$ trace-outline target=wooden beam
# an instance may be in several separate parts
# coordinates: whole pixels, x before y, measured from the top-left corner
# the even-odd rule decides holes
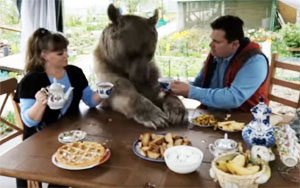
[[[275,67],[278,68],[288,69],[288,70],[300,72],[300,67],[299,65],[295,65],[287,63],[282,62],[277,60],[275,63],[276,63]]]
[[[0,25],[0,29],[11,31],[18,32],[20,33],[22,31],[19,29],[6,26],[4,26]]]
[[[282,80],[274,78],[272,78],[272,84],[278,85],[292,89],[300,91],[300,84],[289,82]]]
[[[269,100],[272,101],[278,102],[287,106],[293,107],[294,108],[298,108],[298,103],[293,101],[288,100],[280,97],[278,97],[272,94],[269,94]]]

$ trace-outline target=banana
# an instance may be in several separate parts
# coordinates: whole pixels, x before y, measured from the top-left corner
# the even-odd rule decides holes
[[[238,152],[240,153],[244,153],[242,143],[240,141],[238,144]]]
[[[224,161],[220,160],[221,161],[217,161],[216,164],[217,168],[225,172],[229,172],[228,171],[226,163],[228,162]]]
[[[271,176],[271,170],[269,165],[266,165],[266,176],[268,180]]]
[[[270,179],[271,175],[271,170],[268,164],[262,164],[265,165],[266,169],[264,174],[261,175],[255,182],[259,184],[261,184],[265,183]]]
[[[254,166],[254,164],[253,163],[249,163],[248,162],[247,167]]]
[[[236,174],[235,169],[233,166],[234,162],[233,164],[231,161],[228,161],[226,164],[226,166],[228,170],[231,174]]]
[[[256,165],[253,166],[243,167],[239,165],[238,164],[231,161],[230,161],[226,163],[226,165],[228,169],[232,174],[241,175],[252,175],[256,173],[260,170],[260,167]]]
[[[243,167],[244,166],[245,166],[246,161],[246,157],[244,155],[240,154],[239,154],[235,156],[231,161],[236,164]]]

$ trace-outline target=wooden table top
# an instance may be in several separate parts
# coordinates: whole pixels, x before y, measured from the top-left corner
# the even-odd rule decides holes
[[[1,175],[66,185],[74,187],[149,187],[160,187],[219,187],[219,184],[213,181],[209,175],[209,171],[213,157],[208,148],[208,144],[214,142],[215,139],[220,138],[224,136],[224,132],[220,130],[215,131],[211,128],[206,128],[196,127],[189,129],[187,125],[178,125],[164,129],[154,130],[146,128],[140,125],[118,113],[110,111],[106,111],[99,109],[89,109],[81,115],[66,117],[29,138],[6,153],[0,156],[0,173]],[[200,168],[195,172],[183,175],[172,172],[168,168],[164,163],[153,162],[145,160],[137,156],[133,153],[132,146],[133,142],[138,139],[140,134],[145,132],[172,132],[186,137],[191,141],[193,146],[200,148],[204,154],[204,158]],[[109,160],[103,164],[90,169],[74,171],[62,169],[55,166],[51,161],[51,157],[62,144],[57,139],[59,133],[74,129],[80,129],[87,132],[88,137],[84,140],[106,143],[111,150],[111,156]],[[292,182],[282,177],[278,170],[282,164],[278,156],[275,161],[270,163],[272,171],[272,178],[265,184],[259,186],[261,187],[299,187],[300,185]],[[231,119],[248,123],[250,120],[250,114],[240,113],[232,114]],[[240,131],[237,133],[228,133],[228,137],[238,141],[242,140]],[[218,116],[223,114],[215,114]]]

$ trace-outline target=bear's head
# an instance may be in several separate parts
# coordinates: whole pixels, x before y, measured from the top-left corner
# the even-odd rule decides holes
[[[115,62],[119,65],[121,61],[123,68],[125,63],[128,66],[132,66],[129,64],[146,64],[151,61],[154,55],[156,47],[157,39],[157,32],[155,26],[157,22],[158,16],[158,11],[156,10],[153,16],[149,18],[144,18],[139,16],[131,15],[121,15],[119,9],[115,7],[112,3],[108,8],[108,16],[111,22],[103,31],[100,41],[100,49],[102,52],[102,58],[107,61],[111,63]]]

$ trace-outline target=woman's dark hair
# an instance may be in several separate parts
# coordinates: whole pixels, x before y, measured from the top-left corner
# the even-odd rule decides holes
[[[26,59],[25,73],[32,72],[43,72],[44,70],[45,61],[41,55],[42,51],[60,51],[66,49],[69,43],[68,39],[61,33],[58,32],[56,33],[51,32],[46,29],[42,28],[38,28],[32,35],[29,39],[27,48]]]
[[[239,40],[241,42],[244,38],[244,33],[243,28],[244,22],[238,17],[230,15],[225,15],[227,16],[221,16],[211,23],[211,27],[213,30],[217,30],[216,29],[225,31],[225,37],[229,43],[235,40]]]

